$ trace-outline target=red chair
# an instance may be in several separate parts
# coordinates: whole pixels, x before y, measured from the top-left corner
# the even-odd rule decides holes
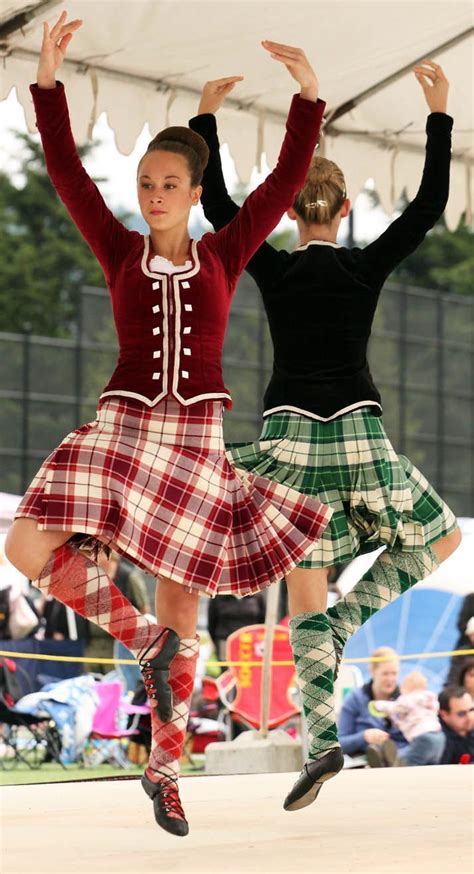
[[[259,624],[241,628],[229,636],[226,643],[226,661],[241,663],[237,666],[231,666],[215,680],[220,697],[231,720],[242,723],[252,728],[260,728],[261,714],[262,679],[262,666],[256,666],[251,663],[262,661],[265,635],[265,625]],[[272,729],[282,726],[294,718],[300,716],[301,709],[292,696],[292,689],[296,691],[295,672],[289,638],[289,629],[278,624],[273,631],[272,662],[289,662],[288,665],[272,665],[269,716],[268,728]]]

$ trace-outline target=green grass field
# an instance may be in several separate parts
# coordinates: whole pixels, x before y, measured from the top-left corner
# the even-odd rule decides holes
[[[94,779],[119,777],[124,778],[139,778],[144,770],[143,766],[133,766],[127,769],[119,768],[106,764],[93,768],[80,767],[75,764],[68,765],[65,770],[55,763],[44,763],[37,769],[32,770],[27,765],[20,762],[10,770],[5,770],[0,767],[0,786],[71,781],[81,781]],[[202,774],[204,770],[204,756],[195,755],[193,759],[193,766],[184,766],[181,770],[182,775]]]

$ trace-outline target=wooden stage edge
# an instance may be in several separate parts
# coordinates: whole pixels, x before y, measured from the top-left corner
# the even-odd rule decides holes
[[[428,874],[473,874],[473,766],[432,767],[345,771],[324,786],[316,803],[301,811],[288,813],[282,809],[282,801],[295,775],[280,774],[187,778],[181,780],[181,792],[190,825],[190,836],[183,838],[170,837],[155,825],[151,804],[137,781],[95,782],[4,787],[1,791],[2,818],[0,866],[3,874],[149,874],[280,874]]]

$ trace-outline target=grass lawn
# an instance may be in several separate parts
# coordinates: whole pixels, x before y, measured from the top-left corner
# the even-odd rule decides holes
[[[33,770],[26,765],[20,762],[11,770],[0,769],[0,786],[40,783],[46,783],[70,781],[81,781],[100,778],[126,777],[131,778],[139,778],[143,773],[144,767],[134,765],[126,769],[104,764],[94,768],[86,768],[73,764],[66,766],[66,770],[56,763],[43,763],[40,768]],[[181,774],[198,774],[204,772],[204,756],[195,755],[193,759],[193,765],[182,765]]]

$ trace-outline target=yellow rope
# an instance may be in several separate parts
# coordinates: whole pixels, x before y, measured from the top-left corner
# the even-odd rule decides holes
[[[82,663],[112,665],[132,665],[137,663],[134,659],[118,659],[94,657],[74,657],[42,654],[22,653],[14,651],[6,651],[0,650],[0,657],[7,657],[13,659],[23,659],[53,661],[59,662]],[[397,656],[401,660],[408,660],[457,656],[474,655],[474,648],[442,652],[406,654]],[[263,661],[209,661],[205,664],[210,668],[217,667],[262,667]],[[394,656],[370,657],[346,658],[342,660],[342,664],[356,664],[392,661]],[[293,660],[271,662],[272,666],[293,666]]]

